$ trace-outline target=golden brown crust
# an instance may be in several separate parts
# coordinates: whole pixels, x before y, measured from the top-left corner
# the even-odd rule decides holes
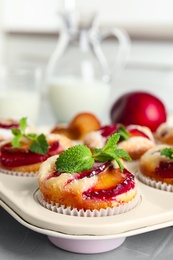
[[[40,168],[38,175],[38,179],[41,193],[46,201],[49,202],[60,203],[61,205],[70,206],[73,208],[82,209],[89,209],[91,210],[96,209],[98,210],[102,208],[113,207],[117,206],[124,202],[126,203],[130,201],[136,196],[137,192],[137,188],[136,186],[132,189],[122,194],[117,195],[116,199],[112,200],[88,198],[82,195],[87,191],[93,188],[97,190],[102,190],[110,188],[115,186],[120,183],[125,179],[124,174],[120,170],[115,168],[109,169],[97,175],[90,177],[79,179],[75,179],[75,174],[64,173],[58,176],[49,177],[55,170],[55,163],[57,156],[53,156],[43,163]]]
[[[117,146],[118,148],[123,149],[128,153],[133,160],[139,159],[147,150],[155,146],[154,142],[146,138],[138,136],[139,137],[135,136],[130,138],[126,141],[124,141],[120,142]]]
[[[63,135],[59,134],[52,134],[54,133],[47,135],[47,138],[48,142],[52,142],[56,140],[58,140],[60,144],[60,145],[63,149],[64,150],[68,149],[69,147],[73,146],[73,144],[71,140],[67,137]]]
[[[32,173],[30,172],[37,174],[38,171],[40,167],[41,163],[35,163],[37,164],[27,165],[22,165],[24,166],[10,168],[11,171],[15,172],[19,172],[23,173],[25,172]]]
[[[140,158],[139,165],[141,173],[145,176],[157,181],[165,182],[165,183],[173,185],[173,178],[164,178],[159,176],[156,171],[156,167],[159,167],[160,162],[162,161],[167,162],[171,162],[171,160],[167,157],[160,155],[160,150],[170,146],[166,145],[159,144],[161,145],[156,145],[156,146],[150,149]]]

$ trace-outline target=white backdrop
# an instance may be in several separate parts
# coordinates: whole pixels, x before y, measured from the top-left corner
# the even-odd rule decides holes
[[[100,20],[103,25],[119,25],[124,27],[133,34],[154,36],[173,37],[173,17],[172,13],[173,7],[173,0],[97,0],[65,0],[71,3],[76,2],[76,6],[80,8],[97,10],[100,14]],[[0,2],[4,2],[3,17],[3,26],[4,30],[9,31],[56,31],[58,27],[57,13],[63,6],[63,0],[0,0]]]

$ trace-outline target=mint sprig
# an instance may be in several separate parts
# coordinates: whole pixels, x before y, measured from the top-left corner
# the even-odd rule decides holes
[[[120,125],[118,128],[117,133],[121,134],[120,135],[120,141],[121,141],[129,139],[130,135],[129,133],[123,125]]]
[[[35,153],[43,155],[47,153],[48,149],[48,143],[44,134],[42,134],[38,135],[34,133],[30,133],[26,134],[27,120],[27,118],[22,118],[19,123],[19,129],[15,128],[12,129],[12,133],[14,136],[14,137],[11,142],[13,147],[19,148],[20,146],[20,144],[23,138],[25,138],[31,141],[31,146],[30,144],[29,150]]]
[[[165,148],[161,150],[160,153],[160,154],[165,156],[173,160],[173,149],[171,148]]]
[[[131,161],[131,159],[127,152],[122,149],[118,149],[116,145],[119,140],[120,136],[120,134],[119,133],[115,133],[108,139],[104,147],[102,148],[95,148],[92,153],[91,150],[86,146],[82,145],[78,145],[68,148],[67,150],[60,154],[55,163],[56,167],[56,171],[61,172],[71,173],[78,172],[91,169],[94,164],[95,161],[102,162],[110,161],[115,159],[117,163],[122,171],[123,171],[124,167],[122,163],[121,162],[121,158],[126,160]]]

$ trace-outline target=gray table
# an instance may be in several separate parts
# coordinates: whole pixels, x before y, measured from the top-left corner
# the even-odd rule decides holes
[[[97,256],[101,260],[109,260],[113,259],[124,260],[128,259],[139,260],[155,260],[153,259],[162,260],[173,260],[173,228],[171,227],[158,230],[134,236],[126,238],[125,242],[118,248],[114,250],[105,253],[88,255],[89,254],[77,254],[65,251],[58,248],[49,242],[47,236],[40,234],[28,229],[19,223],[13,218],[2,208],[0,208],[0,259],[3,260],[24,260],[22,259],[29,260],[33,259],[36,260],[48,260],[56,259],[84,260],[88,260],[86,259],[95,260]]]

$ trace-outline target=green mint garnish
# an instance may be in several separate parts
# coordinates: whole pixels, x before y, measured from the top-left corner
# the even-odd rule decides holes
[[[12,129],[12,134],[13,132],[14,138],[12,139],[12,143],[13,147],[19,147],[20,145],[20,141],[23,135],[19,129]]]
[[[35,153],[43,155],[47,153],[48,149],[48,144],[46,138],[44,134],[39,134],[41,135],[36,136],[33,142],[30,147],[30,150]]]
[[[171,148],[165,148],[161,150],[160,153],[160,154],[165,156],[171,159],[173,159],[173,149]]]
[[[56,165],[56,171],[69,173],[80,172],[82,171],[91,169],[94,164],[94,161],[103,162],[114,160],[116,160],[116,161],[122,171],[124,168],[121,162],[120,158],[131,161],[131,159],[127,152],[121,149],[117,149],[116,145],[120,137],[120,133],[115,133],[108,139],[104,147],[103,148],[99,148],[93,150],[93,152],[86,146],[82,145],[78,145],[68,148],[67,150],[60,154],[55,163]]]
[[[32,133],[26,134],[25,131],[26,133],[27,122],[27,118],[22,118],[19,123],[20,128],[18,129],[16,128],[12,129],[12,134],[13,132],[14,137],[11,142],[13,147],[19,148],[20,147],[20,143],[22,139],[22,138],[26,138],[32,141],[30,147],[29,146],[30,151],[34,152],[35,153],[43,155],[47,153],[48,149],[48,143],[44,134],[36,135],[38,134]]]
[[[117,131],[120,135],[120,141],[129,139],[129,133],[123,125],[120,125]]]
[[[62,172],[69,172],[67,173],[79,172],[83,170],[87,170],[91,169],[94,163],[94,159],[92,158],[92,154],[90,150],[87,146],[81,145],[77,145],[69,148],[59,155],[59,158],[57,158],[56,163],[56,170]]]
[[[27,125],[27,118],[21,118],[20,122],[19,123],[22,135],[23,134],[25,134],[25,132]]]

